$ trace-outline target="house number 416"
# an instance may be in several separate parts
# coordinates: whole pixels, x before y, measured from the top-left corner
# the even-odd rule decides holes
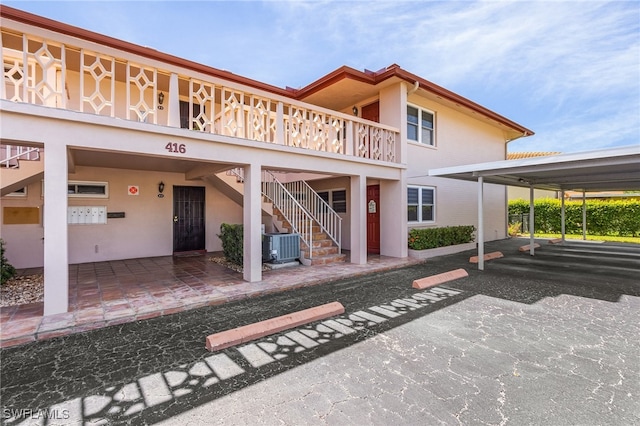
[[[182,154],[186,153],[186,145],[184,144],[172,143],[170,142],[166,144],[165,149],[173,153],[182,153]]]

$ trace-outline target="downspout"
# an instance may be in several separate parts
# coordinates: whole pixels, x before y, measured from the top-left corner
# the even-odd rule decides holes
[[[415,81],[413,87],[407,91],[407,98],[411,95],[415,93],[418,90],[419,86],[419,81]]]

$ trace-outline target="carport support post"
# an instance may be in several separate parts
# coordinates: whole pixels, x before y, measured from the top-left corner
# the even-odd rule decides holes
[[[566,219],[565,214],[565,191],[561,189],[561,233],[562,243],[566,242],[565,241],[565,231],[566,233],[565,223]]]
[[[484,229],[483,220],[483,177],[479,175],[478,180],[478,230],[477,234],[478,254],[478,270],[484,270],[484,234],[483,227]]]
[[[533,185],[530,185],[530,207],[529,220],[530,242],[530,256],[534,256],[535,252],[534,243],[534,234],[535,230],[534,225],[534,189]]]
[[[583,240],[586,240],[586,230],[587,226],[586,219],[586,193],[584,190],[583,193],[582,214],[582,220],[583,236]]]

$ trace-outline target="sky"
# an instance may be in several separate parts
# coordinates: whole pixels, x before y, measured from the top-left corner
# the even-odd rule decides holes
[[[633,145],[640,148],[640,1],[375,1],[22,1],[0,0],[2,4],[221,69],[276,86],[300,88],[344,65],[359,69],[378,70],[394,63],[409,71],[465,97],[534,131],[535,135],[508,143],[508,152],[529,151],[577,152]]]

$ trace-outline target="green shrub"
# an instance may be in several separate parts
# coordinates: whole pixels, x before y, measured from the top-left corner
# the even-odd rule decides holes
[[[421,250],[454,245],[473,242],[475,227],[470,225],[468,226],[457,226],[434,228],[423,228],[411,229],[409,233],[408,244],[409,249],[417,250]]]
[[[16,273],[16,269],[9,263],[5,257],[5,249],[4,247],[5,243],[1,238],[0,241],[0,285],[3,284],[13,277],[14,277]]]
[[[235,264],[241,266],[243,265],[243,225],[236,224],[238,225],[222,223],[220,229],[220,234],[217,235],[221,240],[223,248],[223,252],[226,259]]]
[[[586,212],[587,232],[592,235],[613,236],[640,236],[640,200],[586,200]],[[561,200],[547,198],[534,200],[535,228],[535,233],[561,233]],[[582,201],[565,201],[565,228],[567,234],[578,234],[582,233],[583,216],[582,211]],[[529,215],[529,202],[521,199],[509,201],[509,215]]]

